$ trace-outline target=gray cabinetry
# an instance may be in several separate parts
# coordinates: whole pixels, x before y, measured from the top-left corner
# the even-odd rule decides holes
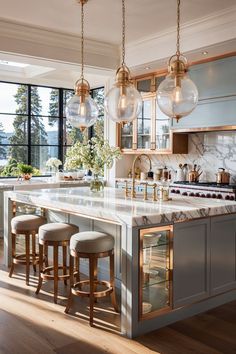
[[[174,308],[194,303],[195,302],[209,297],[209,245],[210,225],[210,221],[208,218],[199,220],[176,224],[174,227],[173,248],[173,306]]]
[[[210,239],[211,249],[211,295],[216,295],[232,289],[236,288],[236,215],[226,215],[228,216],[213,217],[211,220],[211,235]]]
[[[236,83],[235,79],[236,75],[236,56],[230,57],[206,63],[199,64],[191,67],[190,70],[189,75],[198,88],[199,94],[199,101],[197,106],[191,114],[183,118],[178,123],[174,119],[171,126],[175,129],[208,128],[209,127],[221,127],[231,125],[236,125]]]

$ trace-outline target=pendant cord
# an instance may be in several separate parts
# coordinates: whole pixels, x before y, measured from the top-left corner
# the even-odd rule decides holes
[[[176,50],[176,54],[178,58],[180,55],[180,0],[177,0],[177,35]]]
[[[125,29],[126,25],[125,18],[125,0],[122,0],[122,61],[121,65],[124,66],[125,66],[125,40],[126,42],[125,33]]]
[[[84,3],[82,0],[81,5],[81,78],[83,82],[84,76]]]

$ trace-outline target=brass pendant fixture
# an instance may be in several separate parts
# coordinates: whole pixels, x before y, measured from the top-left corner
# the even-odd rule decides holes
[[[129,69],[125,63],[125,32],[126,28],[125,19],[125,0],[122,0],[122,59],[121,64],[116,73],[116,81],[113,88],[108,92],[105,98],[104,104],[106,112],[109,118],[118,123],[125,123],[133,121],[137,117],[141,111],[142,105],[142,99],[140,94],[135,87],[132,82]]]
[[[66,117],[70,123],[73,127],[78,128],[82,131],[87,128],[93,125],[96,121],[99,113],[97,103],[90,97],[90,86],[88,82],[84,77],[84,6],[88,0],[77,0],[81,5],[81,74],[80,79],[76,81],[75,86],[75,95],[71,98],[66,106]]]
[[[175,118],[177,121],[181,118],[188,115],[193,111],[197,104],[198,100],[198,91],[196,86],[192,80],[189,77],[187,73],[188,70],[187,65],[187,60],[185,56],[180,52],[180,0],[177,0],[177,32],[176,53],[169,59],[168,68],[168,74],[159,86],[157,92],[157,102],[162,112],[171,118]]]

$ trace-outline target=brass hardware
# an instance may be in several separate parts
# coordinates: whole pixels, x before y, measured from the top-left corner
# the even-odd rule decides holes
[[[127,180],[123,181],[125,182],[125,196],[128,197],[129,190],[128,189],[128,181]]]
[[[157,190],[157,185],[155,182],[152,186],[153,190],[152,199],[152,201],[157,201],[157,193],[156,188]]]
[[[141,157],[145,157],[148,158],[148,159],[150,163],[150,171],[152,168],[152,166],[150,157],[146,154],[141,154],[137,156],[136,156],[133,162],[132,169],[132,183],[131,194],[131,198],[135,198],[136,197],[135,184],[135,168],[136,162],[141,160]]]
[[[148,200],[147,193],[147,189],[148,183],[146,182],[144,182],[139,185],[142,185],[144,186],[144,195],[143,199],[144,201]]]
[[[16,215],[17,208],[16,203],[14,200],[12,203],[12,214],[14,218]]]

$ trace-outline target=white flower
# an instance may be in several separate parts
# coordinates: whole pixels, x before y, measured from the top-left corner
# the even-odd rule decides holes
[[[52,158],[48,159],[46,163],[46,167],[55,168],[57,168],[57,170],[59,166],[63,164],[62,163],[59,159],[55,158]]]

